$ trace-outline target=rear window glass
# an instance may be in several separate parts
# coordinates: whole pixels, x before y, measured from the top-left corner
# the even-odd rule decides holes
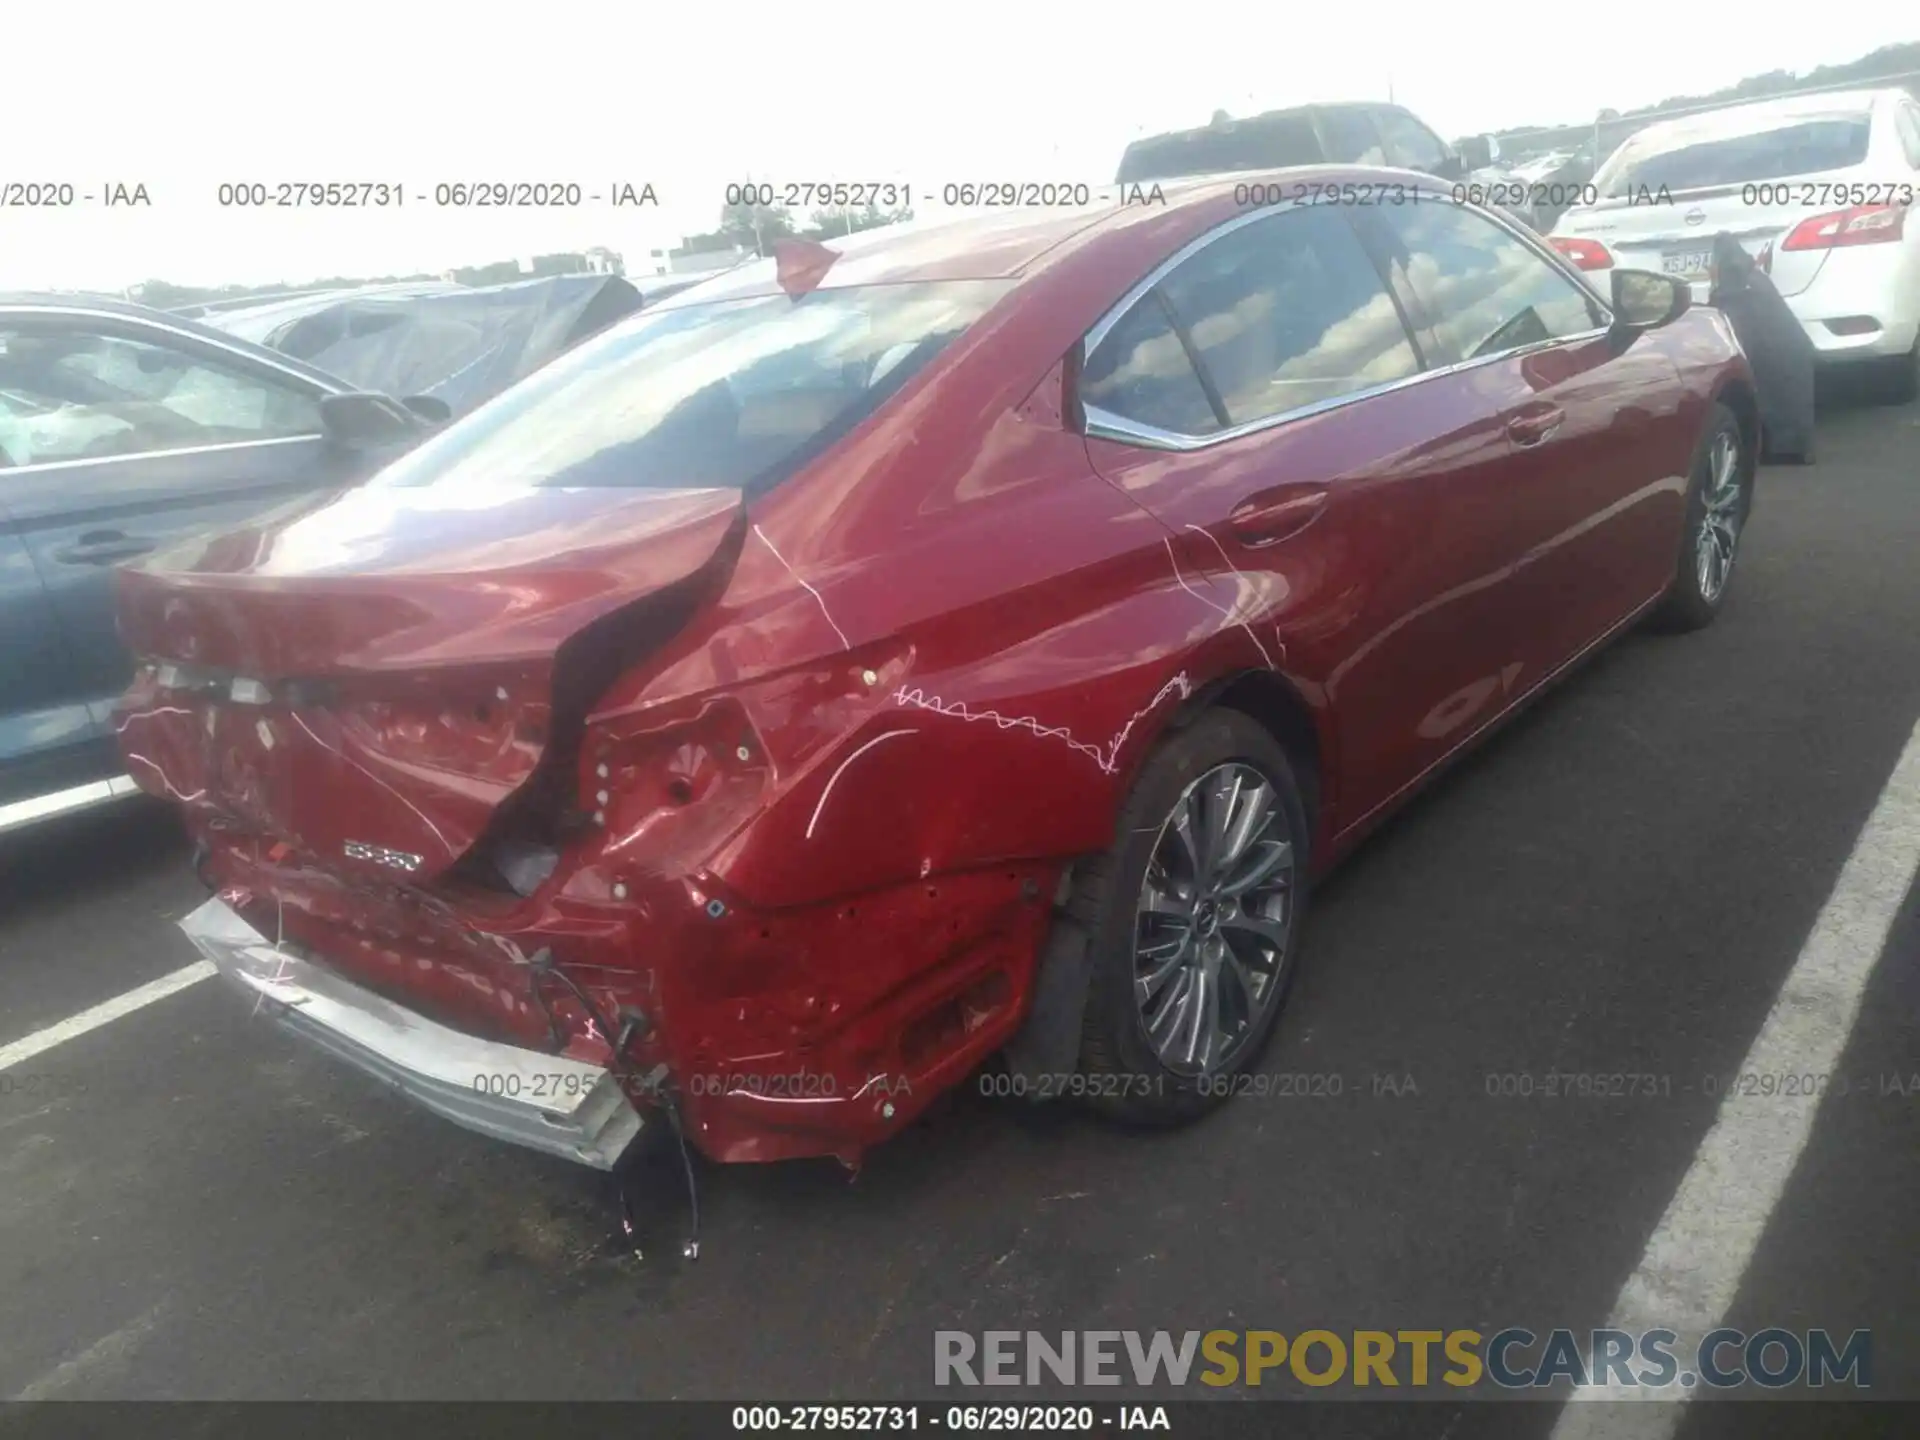
[[[1320,163],[1324,157],[1310,120],[1305,114],[1285,114],[1230,123],[1219,128],[1172,133],[1134,142],[1124,153],[1116,183],[1249,171]]]
[[[384,486],[513,486],[768,489],[853,429],[1006,293],[1011,281],[995,280],[905,284],[814,291],[796,300],[780,294],[642,312],[594,338],[472,412],[381,473],[373,483]]]
[[[1616,198],[1642,189],[1674,191],[1770,180],[1844,168],[1863,163],[1868,152],[1870,117],[1864,114],[1810,119],[1751,133],[1665,148],[1636,139],[1627,141],[1601,171],[1594,182],[1602,198]]]

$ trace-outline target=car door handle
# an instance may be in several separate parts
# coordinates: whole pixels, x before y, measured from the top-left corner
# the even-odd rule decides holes
[[[54,558],[62,563],[83,564],[103,564],[148,553],[155,548],[155,542],[141,537],[130,536],[118,531],[91,531],[81,535],[77,543],[54,553]]]
[[[1302,529],[1322,512],[1328,498],[1326,486],[1301,485],[1278,488],[1247,498],[1229,514],[1228,525],[1233,534],[1245,544],[1256,547],[1276,542]]]
[[[1565,417],[1564,410],[1554,407],[1513,418],[1507,425],[1507,433],[1516,445],[1531,446],[1539,444],[1550,438],[1563,424]]]

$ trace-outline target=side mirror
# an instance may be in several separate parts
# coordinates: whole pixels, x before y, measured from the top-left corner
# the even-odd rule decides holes
[[[1456,148],[1464,169],[1469,172],[1485,169],[1493,163],[1494,155],[1493,143],[1488,136],[1472,136],[1459,141]]]
[[[320,402],[320,417],[325,434],[334,441],[350,448],[377,448],[414,440],[423,432],[422,419],[401,402],[386,395],[369,392],[355,392],[324,397]]]
[[[1692,295],[1690,285],[1676,277],[1650,271],[1616,268],[1611,275],[1611,300],[1615,318],[1614,329],[1619,332],[1635,334],[1665,326],[1686,312],[1691,306]]]
[[[451,407],[445,401],[433,396],[419,395],[405,398],[402,402],[406,408],[429,423],[436,426],[448,423],[452,418]]]

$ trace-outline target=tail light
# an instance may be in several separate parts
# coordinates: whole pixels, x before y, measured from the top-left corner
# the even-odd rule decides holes
[[[1597,241],[1579,237],[1549,236],[1549,243],[1575,266],[1584,271],[1604,270],[1613,266],[1613,258],[1605,245]]]
[[[1798,224],[1781,244],[1782,251],[1805,251],[1898,241],[1903,238],[1906,207],[1897,205],[1861,205],[1812,217]]]
[[[580,803],[605,835],[608,851],[630,858],[655,854],[669,844],[679,853],[704,854],[748,818],[762,801],[771,771],[762,745],[737,700],[725,696],[681,720],[630,733],[615,733],[612,728],[590,727],[579,763]]]

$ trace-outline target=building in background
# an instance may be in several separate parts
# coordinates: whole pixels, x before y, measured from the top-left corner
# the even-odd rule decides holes
[[[668,250],[656,248],[649,251],[649,259],[654,276],[717,273],[731,268],[754,256],[755,252],[749,248],[735,245],[712,248],[689,249],[684,246]]]

